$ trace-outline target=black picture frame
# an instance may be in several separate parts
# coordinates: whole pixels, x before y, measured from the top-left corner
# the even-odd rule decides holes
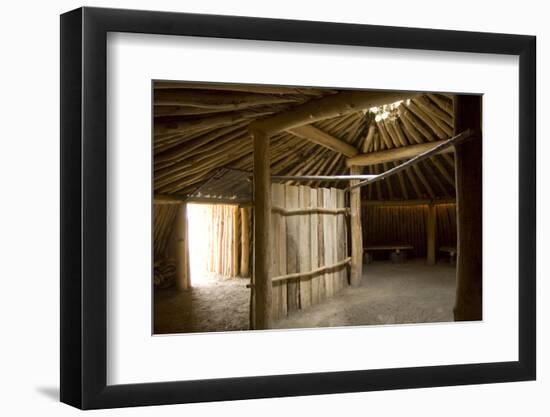
[[[536,376],[536,146],[536,38],[531,36],[287,20],[95,8],[85,7],[63,14],[61,18],[61,359],[61,401],[79,408],[88,409],[276,397],[533,380]],[[327,44],[516,55],[519,59],[519,277],[519,361],[505,362],[283,375],[119,385],[108,386],[106,382],[107,368],[106,254],[107,232],[106,117],[106,40],[108,32],[121,32]]]

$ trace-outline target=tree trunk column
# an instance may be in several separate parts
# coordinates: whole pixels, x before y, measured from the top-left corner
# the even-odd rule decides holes
[[[254,149],[254,182],[253,186],[254,200],[254,271],[253,275],[254,313],[254,329],[267,329],[271,328],[272,312],[272,297],[270,232],[271,226],[271,188],[269,142],[269,137],[263,133],[257,131],[252,134]]]
[[[462,95],[456,97],[454,105],[455,111],[455,132],[460,132],[468,128],[475,130],[475,139],[456,146],[455,155],[455,162],[457,214],[457,286],[456,301],[454,309],[454,317],[456,321],[473,320],[482,320],[482,145],[481,122],[481,97]]]
[[[351,267],[350,284],[355,287],[359,286],[362,278],[363,252],[362,232],[361,213],[361,188],[359,187],[350,190],[350,218],[351,240]],[[362,172],[362,167],[350,166],[350,175],[360,175]],[[354,180],[350,181],[350,186],[355,184],[359,181]]]
[[[427,251],[427,265],[435,265],[436,261],[436,233],[437,229],[436,216],[436,206],[433,204],[429,204],[428,207],[427,221],[426,225]]]

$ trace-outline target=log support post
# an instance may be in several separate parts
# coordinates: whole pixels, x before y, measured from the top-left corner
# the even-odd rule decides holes
[[[481,97],[472,95],[460,95],[455,98],[455,133],[470,128],[476,132],[474,140],[456,146],[455,155],[455,164],[457,212],[457,286],[456,300],[454,310],[454,317],[456,321],[472,320],[482,320],[482,144],[481,121]]]
[[[240,277],[249,277],[249,265],[250,243],[250,207],[240,207],[241,229],[241,249],[240,272]]]
[[[254,166],[253,170],[254,176],[253,190],[254,198],[254,260],[253,283],[254,305],[253,324],[255,329],[270,329],[272,320],[272,292],[271,265],[272,259],[270,234],[271,226],[271,187],[270,164],[269,137],[261,131],[252,131],[254,151]]]
[[[436,261],[437,224],[436,219],[436,208],[435,204],[429,204],[428,209],[426,227],[427,254],[427,265],[435,265]]]
[[[362,229],[361,216],[361,187],[350,189],[350,218],[351,240],[351,264],[350,285],[354,287],[359,286],[362,278],[363,254]],[[362,167],[352,166],[350,168],[350,175],[360,175],[362,172]],[[350,185],[353,185],[359,181],[354,180],[350,181]]]
[[[190,270],[189,255],[188,232],[187,209],[187,205],[184,203],[180,203],[178,207],[177,215],[175,221],[175,226],[174,235],[176,240],[175,245],[174,255],[176,263],[176,287],[180,290],[188,290],[190,287]]]

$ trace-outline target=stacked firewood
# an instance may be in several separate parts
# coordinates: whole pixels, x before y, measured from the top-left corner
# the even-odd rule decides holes
[[[155,288],[168,288],[174,286],[175,282],[176,267],[174,259],[161,259],[154,262],[154,284]]]

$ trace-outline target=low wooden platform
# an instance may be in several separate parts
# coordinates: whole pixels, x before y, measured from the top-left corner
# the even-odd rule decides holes
[[[364,247],[365,256],[364,257],[365,263],[369,263],[372,262],[372,252],[377,251],[390,251],[390,261],[397,263],[403,262],[406,258],[406,254],[402,251],[413,250],[413,246],[406,244],[391,244],[389,245],[372,245]]]
[[[441,252],[444,252],[449,254],[449,260],[452,265],[456,264],[456,259],[457,249],[456,247],[448,246],[443,246],[439,248],[440,253]]]
[[[399,253],[402,250],[410,250],[414,249],[413,246],[400,244],[401,245],[376,245],[368,246],[364,247],[364,251],[379,251],[388,250],[395,251]]]

